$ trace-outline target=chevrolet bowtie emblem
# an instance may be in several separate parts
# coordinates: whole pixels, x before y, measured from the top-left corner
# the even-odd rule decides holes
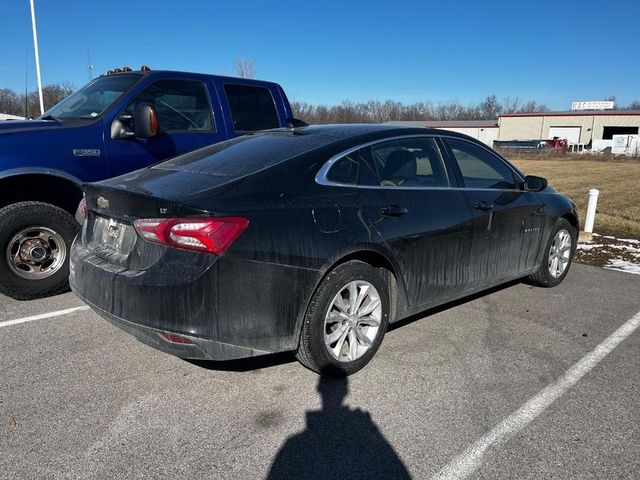
[[[101,196],[97,198],[97,206],[100,208],[104,209],[108,209],[109,207],[109,201],[105,198]]]

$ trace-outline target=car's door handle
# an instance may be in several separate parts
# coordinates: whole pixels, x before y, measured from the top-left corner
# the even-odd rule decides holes
[[[486,211],[493,209],[493,205],[490,203],[485,201],[481,201],[477,203],[474,206],[475,209]]]
[[[384,216],[393,217],[399,217],[407,214],[409,212],[406,208],[398,206],[387,206],[389,207],[384,207],[380,209],[380,214]]]

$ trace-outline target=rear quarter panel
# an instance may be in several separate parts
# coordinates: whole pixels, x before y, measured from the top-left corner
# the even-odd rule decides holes
[[[219,316],[231,316],[235,321],[222,327],[230,330],[220,333],[223,338],[235,338],[247,334],[254,336],[256,344],[251,346],[272,351],[296,348],[300,328],[309,300],[328,269],[342,258],[356,251],[377,251],[385,255],[376,234],[359,214],[356,191],[352,188],[320,186],[314,181],[317,171],[331,156],[331,152],[323,149],[312,158],[307,157],[303,162],[289,161],[248,177],[230,186],[218,197],[214,196],[191,203],[189,207],[208,211],[215,215],[243,216],[249,219],[249,227],[218,262],[219,285],[224,285],[225,295],[219,295]]]

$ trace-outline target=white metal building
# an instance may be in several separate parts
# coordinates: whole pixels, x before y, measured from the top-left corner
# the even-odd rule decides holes
[[[567,139],[569,143],[578,144],[586,144],[593,143],[597,140],[612,140],[614,135],[634,135],[639,133],[640,125],[640,111],[605,110],[601,111],[577,111],[507,114],[499,116],[499,134],[497,139],[501,141],[516,140],[547,140],[556,137]]]
[[[590,111],[568,111],[506,114],[500,116],[498,120],[446,121],[393,121],[387,123],[430,128],[436,128],[454,131],[466,134],[492,147],[494,140],[504,141],[521,140],[548,140],[556,137],[567,140],[573,151],[582,151],[585,146],[590,146],[593,152],[608,150],[614,153],[630,152],[638,141],[640,132],[640,111],[608,110]]]

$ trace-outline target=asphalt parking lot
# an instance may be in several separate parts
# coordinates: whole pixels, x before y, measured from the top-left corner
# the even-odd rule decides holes
[[[403,323],[389,331],[379,352],[367,368],[345,381],[322,381],[287,354],[226,363],[192,363],[152,350],[83,308],[50,318],[46,314],[83,305],[72,293],[38,301],[18,302],[0,296],[0,478],[179,478],[201,476],[205,478],[396,478],[409,475],[413,478],[637,478],[640,473],[640,331],[628,322],[640,311],[640,276],[574,264],[565,282],[555,289],[538,289],[518,282]],[[610,337],[622,325],[624,334]]]

